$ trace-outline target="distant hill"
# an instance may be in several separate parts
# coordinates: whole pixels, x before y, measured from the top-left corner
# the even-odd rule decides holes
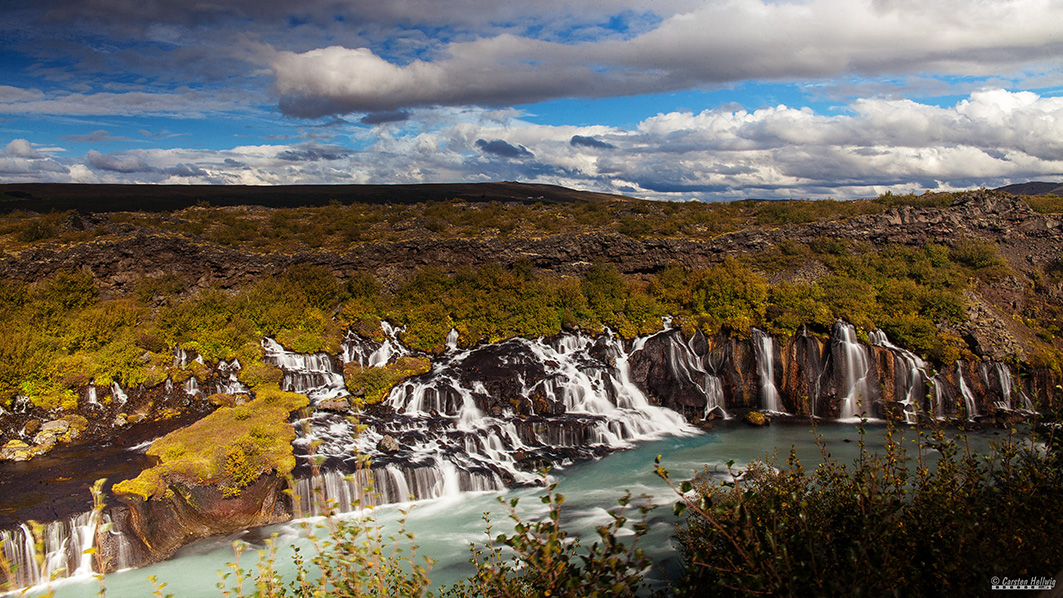
[[[1063,195],[1063,183],[1053,182],[1029,182],[1009,185],[1002,187],[996,190],[1002,191],[1016,195],[1028,196],[1043,195]]]
[[[380,204],[411,204],[425,201],[455,199],[468,202],[542,203],[546,204],[578,201],[601,202],[627,198],[622,196],[575,190],[552,185],[511,182],[489,182],[483,183],[408,184],[390,185],[295,185],[273,186],[209,185],[59,184],[0,184],[0,214],[23,210],[43,213],[53,210],[63,211],[71,209],[87,212],[140,211],[172,211],[206,202],[213,206],[257,205],[274,208],[289,207],[324,206],[335,200],[343,204],[359,203]]]

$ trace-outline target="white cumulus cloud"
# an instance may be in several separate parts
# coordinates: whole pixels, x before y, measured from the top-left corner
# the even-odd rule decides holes
[[[742,81],[830,79],[852,75],[874,76],[927,73],[980,76],[1049,68],[1063,57],[1063,40],[1057,28],[1063,20],[1063,4],[1046,0],[980,0],[974,5],[956,0],[937,2],[885,2],[878,0],[809,0],[805,2],[768,2],[764,0],[721,0],[668,16],[656,27],[628,39],[606,38],[575,43],[538,39],[505,33],[449,43],[432,56],[405,63],[391,62],[365,47],[333,46],[301,52],[276,50],[268,57],[283,110],[296,116],[318,116],[332,113],[385,111],[418,106],[447,105],[497,106],[528,103],[557,97],[604,97],[696,88]]]

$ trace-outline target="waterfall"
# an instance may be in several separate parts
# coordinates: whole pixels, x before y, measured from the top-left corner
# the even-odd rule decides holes
[[[188,395],[193,397],[201,393],[199,386],[198,381],[193,375],[184,383],[183,388]]]
[[[215,383],[215,392],[220,393],[233,395],[238,394],[248,394],[249,390],[244,384],[239,381],[238,374],[242,367],[239,360],[235,359],[230,363],[223,360],[217,364],[218,379]]]
[[[86,401],[87,405],[92,405],[99,406],[100,404],[98,401],[96,387],[93,385],[91,385],[86,388]]]
[[[185,368],[190,362],[195,362],[203,365],[204,363],[202,356],[197,353],[178,347],[175,351],[174,365],[181,368]]]
[[[997,409],[1029,411],[1034,411],[1032,403],[1027,395],[1015,383],[1010,370],[1006,364],[999,362],[982,362],[981,367],[981,373],[984,384],[988,387],[995,381],[1001,389],[1001,401],[996,404]]]
[[[538,483],[541,463],[565,464],[602,455],[639,440],[696,433],[677,413],[652,405],[630,378],[629,354],[622,340],[608,332],[598,337],[566,333],[550,339],[516,338],[462,350],[452,344],[435,360],[431,371],[397,384],[382,404],[387,410],[363,413],[359,419],[366,429],[357,434],[347,418],[328,412],[314,412],[302,426],[295,446],[305,464],[309,458],[323,458],[326,465],[316,481],[325,497],[334,499],[341,510],[370,504],[434,498],[469,491],[497,491],[509,486]],[[314,482],[304,473],[297,489],[308,512],[313,512]],[[409,354],[391,331],[390,355]],[[359,453],[371,457],[368,470],[356,465]],[[352,349],[345,354],[349,357],[368,356]],[[349,346],[366,346],[348,336]],[[371,496],[363,489],[372,486]]]
[[[684,342],[680,331],[671,328],[671,319],[664,319],[664,331],[657,334],[667,334],[668,365],[673,377],[677,379],[684,379],[691,384],[701,390],[705,397],[706,402],[703,417],[707,418],[712,411],[716,410],[725,418],[729,417],[724,408],[724,399],[722,386],[719,377],[709,371],[710,368],[706,358],[699,357],[691,345],[693,338]],[[644,346],[646,339],[646,336],[634,345],[632,353]]]
[[[113,381],[111,387],[111,393],[116,405],[120,407],[125,404],[128,400],[128,396],[119,385],[117,381]]]
[[[90,550],[94,544],[99,512],[91,511],[64,520],[47,523],[41,527],[41,541],[42,553],[39,565],[36,539],[29,525],[24,523],[17,529],[0,531],[0,550],[14,570],[12,587],[21,588],[37,585],[54,579],[90,575],[93,571],[93,555]]]
[[[379,367],[392,362],[399,357],[410,354],[409,350],[400,342],[398,335],[405,331],[405,327],[396,327],[383,320],[380,324],[386,338],[382,343],[363,338],[354,333],[349,331],[341,346],[340,360],[344,363],[357,363],[363,367]],[[453,328],[447,338],[448,350],[452,335],[456,349],[457,333]]]
[[[958,388],[965,408],[967,419],[973,419],[978,415],[974,396],[964,376],[962,365],[963,361],[956,361],[956,375]]]
[[[885,332],[880,329],[869,333],[870,344],[889,350],[894,357],[895,363],[895,389],[903,389],[904,398],[898,402],[902,405],[906,424],[916,424],[918,403],[925,394],[926,381],[928,377],[926,373],[926,363],[916,355],[891,343]]]
[[[339,397],[348,395],[342,374],[336,370],[332,357],[326,353],[305,354],[288,351],[273,339],[265,338],[261,342],[265,352],[264,361],[280,368],[284,374],[280,385],[283,390],[306,395],[313,401]]]
[[[944,408],[945,398],[943,388],[944,377],[939,373],[932,378],[933,385],[934,403],[933,407],[935,418],[940,420],[945,418],[945,412]]]
[[[457,330],[452,328],[448,334],[445,345],[448,350],[452,351],[457,350],[458,346],[459,334]]]
[[[835,325],[832,337],[832,348],[835,349],[836,365],[840,362],[844,385],[838,394],[842,401],[840,407],[839,419],[850,420],[870,416],[871,387],[869,381],[870,365],[866,348],[857,341],[854,326],[838,319]]]
[[[759,329],[752,328],[753,345],[760,386],[761,409],[769,412],[782,413],[786,412],[781,405],[774,375],[774,345],[773,338]]]
[[[706,405],[703,418],[708,418],[711,412],[715,410],[720,411],[725,419],[729,417],[724,409],[724,398],[723,389],[719,378],[714,375],[706,375],[705,381],[706,385]]]

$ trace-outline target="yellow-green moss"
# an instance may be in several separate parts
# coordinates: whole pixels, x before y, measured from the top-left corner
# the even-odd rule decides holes
[[[114,493],[136,495],[146,500],[163,494],[172,482],[216,485],[228,496],[237,496],[241,490],[264,473],[274,471],[281,475],[289,473],[296,466],[291,444],[295,437],[295,432],[288,419],[290,413],[309,404],[305,396],[280,390],[275,383],[255,388],[255,399],[246,404],[233,407],[221,407],[212,414],[189,426],[171,433],[153,443],[146,453],[158,461],[156,465],[141,473],[137,478],[114,485]]]
[[[355,363],[346,364],[344,371],[344,376],[347,388],[356,396],[362,396],[363,404],[376,404],[384,399],[395,385],[409,377],[428,372],[431,368],[431,363],[429,359],[420,357],[400,357],[396,362],[380,367],[364,368]]]

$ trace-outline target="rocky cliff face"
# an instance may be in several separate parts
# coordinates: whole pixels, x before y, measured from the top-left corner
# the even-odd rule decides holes
[[[758,340],[757,330],[751,338],[740,339],[727,335],[707,337],[699,332],[687,339],[678,328],[653,335],[631,357],[632,379],[654,402],[680,412],[691,422],[710,417],[715,406],[732,415],[754,409],[830,419],[859,417],[860,412],[871,418],[913,422],[920,417],[954,418],[964,420],[1010,420],[1015,412],[1059,408],[1056,388],[1060,375],[1050,369],[1025,367],[1015,374],[1007,364],[991,360],[959,361],[935,371],[913,354],[893,345],[880,333],[873,334],[869,343],[851,340],[851,327],[839,321],[829,337],[822,338],[804,331],[787,339]],[[720,388],[715,399],[710,388]]]
[[[108,510],[108,516],[122,536],[108,535],[98,545],[104,562],[109,564],[108,571],[115,570],[120,566],[137,567],[167,558],[179,548],[196,539],[227,534],[246,529],[291,520],[293,513],[291,496],[284,491],[288,486],[287,481],[274,475],[265,474],[248,486],[236,497],[226,497],[218,487],[203,485],[173,486],[162,499],[143,500],[134,495],[122,494],[117,497],[124,503]]]

